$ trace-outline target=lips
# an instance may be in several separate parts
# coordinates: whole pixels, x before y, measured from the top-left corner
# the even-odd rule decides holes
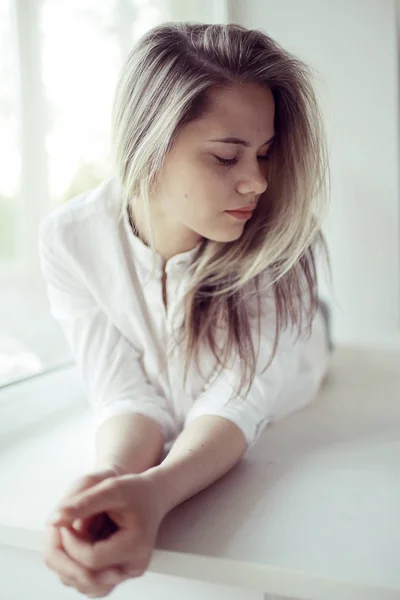
[[[234,211],[225,211],[227,215],[228,214],[237,219],[244,220],[250,219],[252,216],[253,212],[248,210],[244,211],[236,210],[238,211],[232,210]]]

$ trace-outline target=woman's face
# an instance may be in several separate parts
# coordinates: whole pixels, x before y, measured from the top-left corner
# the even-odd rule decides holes
[[[250,84],[213,90],[210,94],[211,106],[207,113],[197,120],[189,123],[181,130],[167,158],[159,181],[156,196],[152,203],[153,218],[162,224],[166,235],[178,236],[182,243],[182,250],[191,248],[203,237],[217,241],[232,241],[240,237],[247,220],[238,219],[224,211],[256,206],[259,196],[267,189],[266,171],[268,152],[274,133],[274,100],[270,89]]]

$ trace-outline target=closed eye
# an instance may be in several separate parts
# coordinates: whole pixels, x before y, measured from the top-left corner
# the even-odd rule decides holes
[[[216,159],[217,159],[219,163],[228,166],[233,165],[237,163],[237,159],[236,158],[232,159],[225,159],[221,157],[214,155]],[[260,160],[265,161],[269,161],[270,159],[268,155],[263,155],[265,156],[258,156],[257,158]]]

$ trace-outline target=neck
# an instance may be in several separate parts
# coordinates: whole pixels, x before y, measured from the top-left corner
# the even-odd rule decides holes
[[[199,234],[179,224],[175,227],[166,227],[166,224],[158,221],[152,217],[152,221],[155,240],[156,251],[161,255],[166,262],[175,255],[188,251],[194,248],[202,238]],[[134,232],[144,244],[150,247],[148,237],[144,231],[144,225],[139,226],[137,217],[134,222],[130,207],[128,207],[128,214],[131,227]]]

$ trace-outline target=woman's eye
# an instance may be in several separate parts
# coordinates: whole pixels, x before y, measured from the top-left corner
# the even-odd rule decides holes
[[[236,164],[237,160],[236,158],[232,159],[225,159],[221,157],[217,156],[214,157],[220,162],[218,163],[220,163],[224,165],[232,165]]]
[[[217,156],[215,156],[219,163],[227,166],[236,164],[237,163],[237,159],[236,158],[232,159],[225,159],[221,157]],[[268,161],[269,160],[269,156],[267,155],[263,155],[265,156],[258,156],[257,158],[260,160],[264,161]]]

